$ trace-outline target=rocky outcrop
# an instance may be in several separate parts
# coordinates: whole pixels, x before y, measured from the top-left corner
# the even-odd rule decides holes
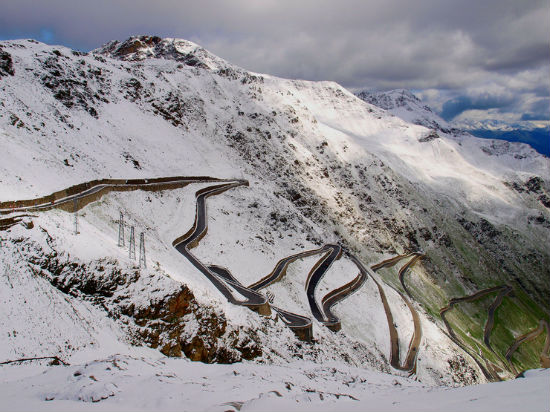
[[[476,372],[465,360],[463,356],[459,355],[447,360],[450,370],[453,372],[452,375],[454,381],[462,385],[471,385],[479,383],[479,378]]]
[[[109,87],[109,83],[102,69],[88,65],[82,60],[79,67],[66,63],[73,63],[70,59],[57,50],[54,50],[51,56],[45,59],[42,63],[42,68],[45,70],[40,79],[42,84],[52,92],[54,98],[68,108],[78,107],[83,109],[97,119],[98,113],[95,107],[99,102],[108,103],[108,100],[104,96]]]
[[[209,64],[204,58],[208,60],[209,54],[202,48],[190,42],[177,39],[165,39],[155,36],[134,36],[122,42],[113,41],[94,51],[94,53],[121,60],[128,61],[141,61],[150,58],[161,58],[175,60],[188,66],[202,68],[210,68]]]
[[[435,130],[432,130],[424,136],[419,139],[419,142],[423,143],[425,142],[429,142],[434,140],[440,138],[440,137]]]
[[[550,188],[543,179],[537,176],[532,176],[525,182],[517,183],[519,182],[505,182],[506,185],[514,190],[519,193],[531,194],[537,197],[537,198],[542,205],[547,208],[550,208]]]
[[[0,78],[2,78],[2,76],[9,75],[14,76],[15,72],[13,68],[13,64],[12,59],[10,54],[0,49]]]
[[[117,41],[110,42],[103,47],[104,52],[112,54],[113,57],[131,61],[142,60],[147,57],[145,51],[146,50],[155,46],[163,40],[159,37],[155,36],[141,36],[137,37],[132,37],[121,43]]]

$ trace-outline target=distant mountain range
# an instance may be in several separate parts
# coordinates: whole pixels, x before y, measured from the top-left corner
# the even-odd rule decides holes
[[[441,131],[445,133],[460,134],[466,132],[478,137],[486,139],[495,139],[528,144],[541,154],[550,157],[550,126],[533,125],[529,122],[509,123],[494,120],[476,121],[447,122],[426,105],[410,91],[403,89],[397,89],[389,91],[379,92],[362,91],[356,95],[363,100],[390,112],[406,121]]]
[[[519,142],[528,144],[540,153],[550,158],[550,127],[541,128],[540,128],[526,129],[519,128],[510,130],[475,129],[468,129],[468,132],[478,137],[490,139],[498,139],[513,142]]]

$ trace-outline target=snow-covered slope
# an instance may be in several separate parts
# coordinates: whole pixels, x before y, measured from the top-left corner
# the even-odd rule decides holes
[[[227,267],[242,284],[249,285],[269,273],[280,258],[331,243],[339,243],[368,266],[406,251],[427,254],[405,277],[423,329],[415,377],[428,384],[465,384],[487,380],[480,368],[489,363],[502,378],[512,377],[516,368],[536,367],[543,344],[540,338],[524,345],[509,367],[502,355],[516,338],[548,317],[549,220],[549,162],[528,147],[454,135],[441,124],[434,137],[433,123],[419,125],[363,101],[335,83],[287,80],[244,71],[188,41],[145,36],[108,44],[88,55],[27,40],[0,43],[3,58],[0,68],[0,142],[2,149],[0,202],[30,199],[93,179],[195,176],[248,179],[250,184],[208,199],[209,231],[194,252],[202,261]],[[343,327],[336,334],[313,319],[314,343],[302,343],[274,316],[267,318],[229,303],[171,244],[194,224],[195,192],[206,184],[193,184],[176,190],[112,192],[79,211],[79,235],[74,234],[74,216],[61,210],[36,213],[29,224],[2,231],[2,330],[14,330],[1,338],[4,359],[55,355],[73,364],[118,353],[137,357],[135,345],[147,345],[169,355],[213,362],[233,362],[241,360],[282,365],[297,358],[316,363],[332,362],[402,375],[389,366],[390,341],[387,318],[374,278],[380,282],[391,307],[403,358],[413,333],[413,324],[396,267],[379,271],[356,292],[333,308]],[[455,308],[450,320],[463,345],[462,350],[451,338],[438,312],[450,299],[502,284],[512,284],[516,295],[504,297],[492,336],[493,352],[482,347],[482,356],[475,362],[490,299]],[[304,286],[315,257],[291,263],[284,278],[266,289],[276,306],[311,318]],[[117,244],[117,222],[122,209],[129,224],[146,235],[148,269],[139,268]],[[354,279],[357,268],[346,254],[332,265],[318,287],[318,298]]]

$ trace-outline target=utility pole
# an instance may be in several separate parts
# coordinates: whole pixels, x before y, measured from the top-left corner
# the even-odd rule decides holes
[[[75,235],[79,234],[78,227],[78,199],[76,198],[75,197],[73,201],[74,219],[74,233]]]
[[[140,242],[139,261],[139,266],[141,267],[143,263],[143,268],[146,268],[146,262],[145,245],[144,232],[141,232],[140,235]]]
[[[129,257],[130,259],[134,259],[136,258],[135,245],[135,231],[134,226],[131,226],[130,228],[130,232],[129,251]]]
[[[123,213],[124,212],[120,211],[119,223],[118,242],[118,246],[120,247],[124,247],[125,245],[124,226],[124,218]]]

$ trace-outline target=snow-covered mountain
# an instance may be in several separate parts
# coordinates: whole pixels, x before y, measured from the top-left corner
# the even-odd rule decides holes
[[[366,102],[381,108],[394,115],[410,123],[423,126],[427,128],[447,134],[464,134],[459,130],[454,128],[434,112],[409,90],[401,89],[386,91],[362,91],[356,94],[358,97]]]
[[[540,153],[548,156],[550,152],[549,140],[550,132],[548,122],[536,121],[506,122],[494,119],[476,120],[467,119],[453,120],[450,124],[434,112],[410,91],[402,89],[398,89],[383,92],[365,91],[357,93],[358,97],[365,101],[383,109],[408,122],[427,127],[434,130],[434,138],[437,131],[456,136],[470,134],[478,137],[524,143],[528,144]]]
[[[484,130],[496,132],[509,132],[517,130],[531,131],[538,129],[549,128],[549,120],[530,120],[508,121],[496,119],[463,119],[453,120],[453,124],[462,129],[467,131],[472,130]]]
[[[513,142],[520,142],[528,144],[540,153],[550,157],[550,127],[549,122],[537,121],[505,122],[492,119],[484,121],[479,121],[475,120],[467,121],[463,120],[457,123],[457,126],[478,137],[506,140]]]
[[[543,333],[527,341],[506,358],[513,343],[548,319],[550,214],[550,161],[525,145],[481,139],[452,130],[408,93],[360,99],[336,83],[290,80],[248,72],[187,41],[145,36],[110,43],[88,54],[26,40],[0,42],[0,139],[3,155],[0,164],[0,208],[5,215],[0,235],[1,315],[0,361],[53,355],[74,366],[119,355],[140,362],[166,355],[213,363],[249,362],[288,367],[298,358],[310,365],[332,364],[400,375],[410,374],[390,366],[394,341],[403,360],[415,339],[419,340],[413,376],[426,385],[460,385],[512,377],[520,370],[540,366],[539,357],[545,358]],[[224,179],[246,179],[250,182],[208,199],[208,233],[193,251],[199,261],[227,268],[242,285],[252,284],[271,272],[280,259],[328,244],[340,244],[346,252],[331,265],[315,290],[316,300],[355,280],[358,270],[353,255],[366,267],[411,252],[426,255],[406,272],[401,264],[370,272],[363,285],[333,308],[342,328],[335,333],[313,317],[305,287],[320,256],[308,256],[289,264],[283,277],[260,292],[270,297],[271,305],[313,320],[313,341],[303,343],[275,313],[267,317],[228,302],[207,278],[172,246],[195,222],[195,192],[212,184],[204,181],[161,190],[111,191],[78,210],[75,235],[75,214],[60,210],[17,212],[17,201],[34,199],[95,179],[148,179],[172,176],[207,176]],[[128,224],[145,234],[147,268],[140,268],[117,243],[120,211]],[[116,389],[103,387],[97,391],[115,397]],[[496,313],[487,336],[488,313]],[[452,298],[475,297],[453,303]],[[79,395],[63,393],[58,399]],[[303,394],[311,382],[299,387]]]

